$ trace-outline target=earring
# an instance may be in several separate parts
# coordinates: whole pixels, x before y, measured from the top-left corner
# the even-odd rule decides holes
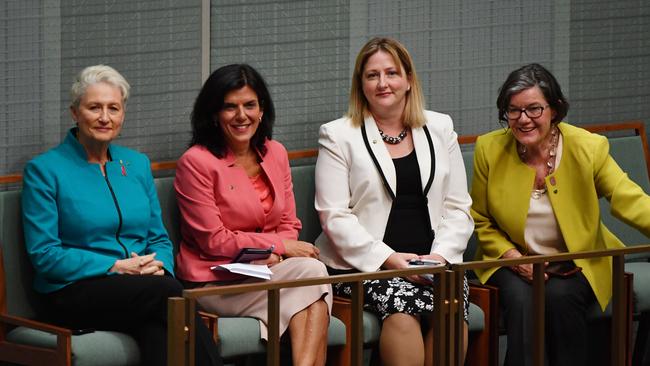
[[[261,124],[262,118],[263,117],[259,117],[258,122],[260,122]]]

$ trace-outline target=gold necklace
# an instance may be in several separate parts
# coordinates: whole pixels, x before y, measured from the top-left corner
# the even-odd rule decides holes
[[[559,132],[556,126],[553,126],[550,132],[551,134],[551,139],[549,149],[549,156],[546,162],[546,176],[550,175],[554,172],[556,160],[557,149],[559,138]],[[534,199],[538,199],[546,193],[547,189],[545,185],[545,181],[538,182],[537,177],[535,179],[535,186],[530,196]],[[527,163],[528,159],[526,146],[517,142],[517,151],[521,161]],[[541,188],[536,188],[541,186]]]

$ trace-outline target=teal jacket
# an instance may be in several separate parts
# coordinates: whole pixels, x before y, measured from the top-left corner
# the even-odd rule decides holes
[[[172,245],[163,224],[156,190],[151,172],[149,159],[144,155],[133,150],[114,145],[109,146],[110,161],[106,163],[106,178],[102,174],[98,164],[88,163],[85,150],[76,138],[72,128],[60,145],[31,160],[24,169],[22,200],[23,221],[26,249],[35,270],[34,287],[40,293],[50,293],[82,279],[108,275],[116,260],[129,258],[132,251],[141,256],[156,252],[156,259],[162,261],[167,272],[173,274],[173,254]]]

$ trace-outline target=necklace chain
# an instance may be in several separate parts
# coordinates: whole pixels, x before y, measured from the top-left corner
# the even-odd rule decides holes
[[[549,149],[549,156],[546,162],[546,176],[551,175],[554,171],[556,162],[557,148],[559,139],[559,135],[557,127],[553,126],[551,130],[551,139]],[[539,199],[547,190],[544,182],[538,182],[536,177],[535,188],[533,189],[532,196],[535,199]],[[521,144],[517,142],[517,151],[520,158],[522,162],[526,163],[529,159],[528,150],[525,145]],[[538,190],[537,187],[542,187]]]
[[[398,144],[403,141],[403,140],[407,135],[407,127],[405,127],[396,137],[387,135],[380,129],[378,129],[381,137],[383,141],[389,144],[394,144],[392,145]]]

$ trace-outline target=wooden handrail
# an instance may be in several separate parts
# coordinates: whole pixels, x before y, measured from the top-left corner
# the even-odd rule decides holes
[[[539,255],[514,258],[467,262],[454,264],[450,267],[454,271],[463,273],[467,270],[509,266],[524,264],[533,264],[533,307],[532,312],[534,320],[533,364],[537,366],[544,366],[544,331],[545,303],[544,298],[545,287],[544,272],[545,262],[551,262],[612,256],[613,260],[612,287],[613,291],[612,295],[611,360],[610,365],[625,365],[625,359],[626,355],[621,344],[626,337],[625,321],[626,317],[625,294],[623,290],[624,284],[624,255],[645,252],[650,252],[650,245],[639,245],[630,247],[548,255]]]
[[[339,275],[325,277],[219,286],[184,290],[182,298],[169,298],[168,303],[168,348],[174,350],[168,359],[168,365],[193,365],[187,361],[193,359],[194,347],[189,347],[193,341],[193,318],[191,309],[195,308],[197,299],[204,296],[232,294],[265,290],[268,294],[268,320],[267,365],[279,365],[279,291],[283,288],[299,287],[346,282],[352,282],[352,318],[358,320],[353,322],[350,342],[352,346],[351,365],[361,365],[363,357],[363,328],[362,318],[363,288],[361,284],[363,280],[380,279],[425,274],[435,274],[439,280],[434,282],[434,293],[446,295],[434,297],[434,317],[446,321],[436,321],[434,325],[436,334],[454,334],[448,327],[454,324],[454,317],[463,315],[457,305],[463,300],[446,291],[447,276],[449,272],[445,266],[420,267],[397,270],[385,270],[376,272]],[[455,360],[459,360],[459,352],[463,347],[455,347],[457,342],[437,342],[435,351],[436,365],[450,365]]]
[[[267,365],[279,365],[279,341],[277,313],[279,309],[278,291],[282,288],[299,287],[340,282],[353,282],[353,291],[352,298],[353,318],[352,341],[352,365],[360,365],[363,344],[361,304],[363,300],[361,281],[369,279],[376,279],[430,273],[439,276],[434,289],[435,293],[441,295],[435,297],[434,315],[437,326],[445,326],[435,330],[438,340],[444,340],[435,343],[436,364],[445,365],[459,365],[463,340],[460,330],[463,315],[459,305],[462,300],[463,274],[470,269],[510,266],[520,264],[533,264],[533,292],[536,299],[533,303],[533,313],[537,319],[534,335],[534,365],[544,365],[544,279],[544,262],[550,262],[610,256],[613,257],[613,284],[614,290],[612,298],[612,346],[611,365],[624,365],[625,357],[620,344],[625,334],[625,315],[624,293],[622,289],[624,278],[624,255],[645,252],[650,252],[650,244],[630,247],[548,255],[529,256],[512,259],[505,259],[459,263],[450,265],[451,270],[445,270],[444,266],[388,270],[295,280],[265,282],[183,290],[183,298],[173,298],[169,300],[169,349],[174,349],[173,358],[169,358],[168,365],[187,365],[186,360],[192,360],[194,347],[187,347],[192,341],[193,334],[192,313],[189,309],[195,308],[197,299],[204,296],[221,295],[267,290],[269,294],[269,303],[268,308],[269,314],[269,329],[273,329],[275,333],[269,332],[269,341],[267,345]]]
[[[635,120],[617,123],[597,124],[578,126],[594,133],[599,133],[617,131],[634,130],[636,135],[640,136],[642,140],[642,144],[645,152],[646,163],[649,176],[650,176],[650,152],[643,122],[639,120]],[[305,149],[288,151],[289,160],[293,160],[317,157],[319,151],[315,149]],[[176,161],[173,160],[169,161],[152,162],[151,167],[152,171],[157,171],[172,170],[176,168]],[[10,175],[0,176],[0,184],[5,184],[20,183],[22,180],[22,175],[18,174],[12,174]],[[458,137],[459,144],[470,144],[475,143],[479,135],[463,135]]]
[[[559,261],[564,261],[578,259],[584,259],[609,256],[614,256],[650,252],[650,244],[646,245],[631,245],[626,247],[601,250],[582,251],[582,252],[561,253],[550,255],[542,255],[526,256],[515,258],[504,258],[491,260],[477,261],[472,261],[454,264],[451,266],[453,270],[466,270],[483,269],[495,267],[511,266],[525,264],[530,264]]]

